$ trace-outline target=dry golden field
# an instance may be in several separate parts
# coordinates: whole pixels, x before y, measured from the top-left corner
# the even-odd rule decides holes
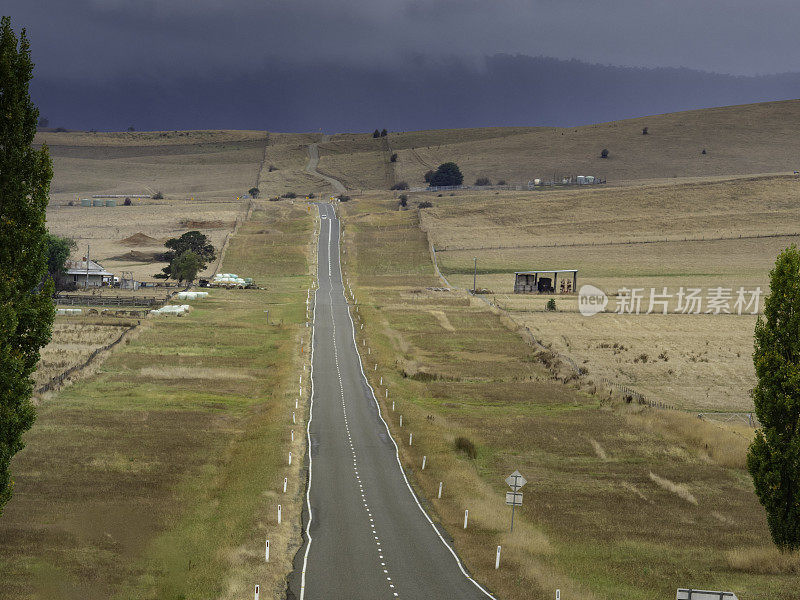
[[[119,338],[135,321],[120,319],[104,319],[81,317],[58,317],[54,323],[52,341],[42,349],[40,361],[34,376],[34,387],[39,388],[70,368],[82,364],[95,349],[109,344]]]
[[[422,174],[441,163],[452,160],[459,164],[469,185],[482,175],[493,180],[504,179],[511,183],[523,183],[535,178],[552,179],[553,175],[596,175],[616,184],[629,181],[792,172],[800,167],[800,144],[791,125],[800,119],[800,101],[794,100],[673,113],[572,128],[545,128],[511,129],[512,135],[503,135],[501,130],[470,131],[418,132],[389,135],[389,143],[400,151],[397,164],[398,178],[407,180],[411,185],[424,185]],[[600,153],[603,148],[609,149],[609,159],[600,159]],[[642,127],[648,127],[649,135],[642,135]]]
[[[391,429],[399,439],[413,432],[415,445],[400,444],[400,456],[415,487],[429,501],[437,519],[451,535],[470,572],[501,599],[550,599],[558,586],[565,598],[591,600],[668,598],[680,584],[735,590],[742,600],[762,598],[797,599],[798,556],[781,557],[771,548],[765,520],[744,465],[752,429],[743,424],[701,421],[691,412],[660,410],[619,402],[592,385],[557,383],[546,369],[547,353],[525,343],[500,312],[460,290],[442,291],[431,266],[426,237],[420,230],[417,210],[400,211],[386,193],[369,195],[342,205],[345,275],[354,289],[360,310],[354,313],[359,347],[365,340],[378,369],[366,369]],[[529,479],[522,508],[516,514],[514,533],[508,533],[510,510],[503,505],[504,477],[517,468]],[[503,564],[495,571],[493,548],[503,545]],[[470,528],[462,529],[464,509],[469,509]],[[439,481],[445,482],[441,500],[437,496]],[[557,313],[565,319],[585,317]],[[473,445],[474,455],[460,450]],[[426,455],[426,470],[419,466]]]
[[[436,248],[440,269],[453,285],[472,288],[475,257],[478,265],[478,287],[492,291],[490,298],[546,345],[570,358],[591,376],[629,386],[657,401],[697,410],[752,411],[749,389],[755,384],[751,355],[755,316],[732,314],[613,315],[621,300],[616,296],[621,288],[642,289],[641,313],[650,310],[649,299],[668,290],[668,313],[676,312],[679,290],[702,289],[702,314],[709,310],[708,297],[718,286],[731,291],[727,309],[735,313],[738,288],[745,288],[747,302],[755,288],[768,292],[768,273],[779,251],[798,240],[800,181],[790,176],[737,178],[730,181],[552,192],[459,193],[433,199],[434,207],[421,210],[421,223]],[[576,296],[555,297],[558,312],[545,312],[546,296],[513,294],[514,271],[550,268],[578,268],[578,286],[589,283],[609,294],[608,313],[589,318],[579,315]],[[661,312],[663,307],[654,303],[653,312]]]
[[[86,246],[90,245],[90,258],[101,263],[108,271],[119,275],[123,271],[132,271],[135,278],[148,281],[167,264],[155,262],[152,255],[165,251],[164,243],[167,239],[179,236],[189,230],[198,230],[207,235],[218,250],[222,247],[225,239],[233,229],[237,220],[243,218],[247,208],[247,200],[237,201],[235,196],[232,201],[149,200],[129,206],[103,207],[86,207],[51,204],[48,209],[48,229],[54,234],[74,238],[78,246],[71,255],[77,260],[86,255]],[[210,272],[217,266],[211,263],[206,272]]]

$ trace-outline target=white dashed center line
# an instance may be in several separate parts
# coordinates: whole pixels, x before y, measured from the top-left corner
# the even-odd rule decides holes
[[[358,470],[357,455],[352,439],[352,435],[350,430],[339,362],[338,349],[336,345],[336,329],[333,311],[332,284],[329,289],[331,316],[331,320],[333,327],[333,342],[335,363],[343,413],[346,432],[353,458],[353,467],[355,479],[358,485],[365,510],[369,519],[371,531],[375,540],[381,567],[389,586],[390,590],[394,590],[395,586],[388,574],[380,541],[366,497]],[[329,277],[332,277],[332,270],[331,255],[332,251],[331,242],[333,219],[328,218],[329,227],[328,246],[329,251],[328,260],[328,267]],[[398,592],[393,592],[393,597],[399,597]]]

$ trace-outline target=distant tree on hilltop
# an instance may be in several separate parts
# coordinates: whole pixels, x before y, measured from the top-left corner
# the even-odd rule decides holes
[[[430,178],[429,185],[432,186],[458,186],[463,184],[463,176],[457,164],[453,162],[447,162],[440,165]]]
[[[388,132],[386,128],[383,128],[380,133],[380,137],[386,137],[388,134]]]
[[[375,129],[373,133],[373,138],[377,138],[376,139],[380,137],[380,131],[377,129]]]

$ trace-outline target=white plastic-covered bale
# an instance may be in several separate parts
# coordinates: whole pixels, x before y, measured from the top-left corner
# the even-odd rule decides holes
[[[586,177],[584,176],[578,175],[577,178],[577,183],[580,185],[582,185],[586,183]]]

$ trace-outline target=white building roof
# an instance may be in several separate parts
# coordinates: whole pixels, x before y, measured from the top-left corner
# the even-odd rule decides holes
[[[66,266],[66,274],[71,275],[86,275],[87,271],[87,263],[84,259],[83,261],[67,261]],[[88,274],[92,276],[113,277],[113,274],[107,271],[99,264],[89,259]]]

